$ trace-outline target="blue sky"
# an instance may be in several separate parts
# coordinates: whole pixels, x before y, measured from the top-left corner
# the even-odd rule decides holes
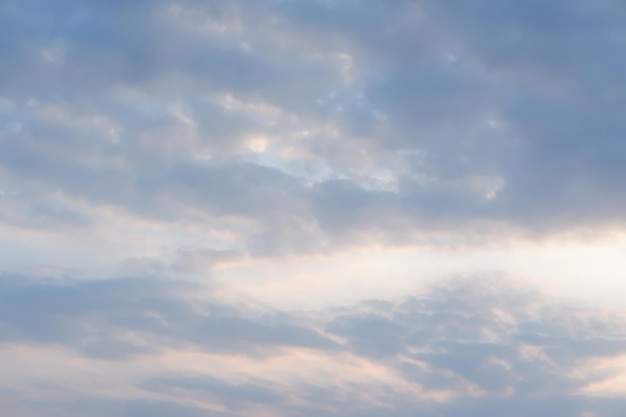
[[[330,416],[514,417],[523,415],[591,417],[621,416],[626,407],[625,232],[626,118],[626,5],[614,0],[260,0],[150,0],[6,0],[0,3],[0,352],[0,411],[9,417]]]

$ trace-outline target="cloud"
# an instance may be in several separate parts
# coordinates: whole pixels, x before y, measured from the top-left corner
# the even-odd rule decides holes
[[[99,282],[44,283],[39,279],[5,276],[2,280],[3,350],[63,346],[72,357],[82,358],[98,370],[118,361],[134,375],[144,367],[145,359],[154,364],[141,372],[123,401],[103,394],[100,398],[125,409],[125,415],[141,415],[153,406],[163,410],[180,407],[193,415],[215,408],[227,415],[261,409],[312,415],[324,410],[331,415],[374,416],[384,411],[406,416],[420,409],[427,415],[483,415],[513,415],[520,410],[545,415],[556,412],[582,416],[585,411],[614,416],[621,404],[615,399],[586,395],[585,387],[615,377],[617,371],[596,366],[599,360],[626,356],[625,326],[622,317],[545,299],[535,293],[496,281],[478,283],[472,280],[442,283],[418,295],[390,301],[372,300],[351,307],[286,315],[246,313],[244,308],[212,301],[210,295],[201,298],[197,286],[144,279],[122,279]],[[238,366],[238,371],[217,374],[217,368],[197,366],[194,373],[176,372],[162,359],[178,350],[199,353],[234,362],[251,360],[249,368]],[[314,375],[323,368],[307,367],[300,348],[319,356],[327,375],[321,379]],[[266,373],[262,369],[285,359],[294,363],[281,373]],[[351,368],[346,365],[357,360],[361,365]],[[73,393],[66,401],[78,401]],[[63,382],[55,382],[59,389],[63,390]],[[360,375],[369,367],[373,373]],[[164,407],[152,402],[157,397]]]
[[[504,279],[449,282],[400,299],[389,296],[442,270],[500,271],[514,276],[607,257],[597,267],[578,267],[571,286],[601,296],[580,278],[617,285],[619,250],[584,238],[585,251],[555,238],[623,231],[624,127],[624,6],[615,0],[495,1],[272,0],[243,4],[229,0],[77,1],[5,0],[0,6],[0,257],[0,349],[8,359],[0,366],[0,406],[17,416],[52,415],[316,415],[365,417],[383,415],[465,416],[568,415],[582,417],[618,415],[624,402],[603,391],[619,392],[619,365],[625,356],[624,322],[618,315],[542,297],[541,291],[566,280],[548,277],[536,293],[511,286]],[[400,247],[422,252],[416,261],[399,254]],[[415,267],[416,280],[397,275]],[[346,299],[363,301],[341,307],[335,303]],[[296,308],[288,300],[309,298]],[[275,299],[278,306],[262,305],[261,300]],[[362,295],[377,292],[373,300],[364,302]],[[394,271],[372,278],[375,270]],[[317,293],[330,299],[313,302]]]
[[[490,221],[529,231],[574,229],[582,224],[621,222],[619,183],[621,121],[618,110],[621,96],[620,62],[605,61],[619,45],[618,6],[609,2],[594,5],[559,2],[548,5],[507,1],[493,7],[484,1],[475,5],[398,2],[392,6],[381,2],[320,2],[311,0],[244,7],[227,1],[204,4],[193,2],[151,2],[98,4],[65,2],[53,10],[40,3],[5,5],[5,39],[22,39],[2,47],[11,65],[5,68],[7,110],[3,115],[8,127],[2,138],[4,182],[21,190],[25,181],[38,186],[40,193],[76,197],[93,205],[114,205],[141,216],[155,216],[170,221],[188,216],[189,205],[206,217],[242,216],[257,223],[249,250],[271,253],[274,239],[289,240],[296,251],[321,251],[326,241],[342,244],[369,230],[398,241],[406,228],[447,230]],[[279,233],[293,224],[308,224],[309,233]],[[34,227],[41,227],[42,203],[29,216]],[[47,217],[76,211],[69,207],[45,211]],[[385,224],[384,218],[402,219],[399,225]],[[262,149],[248,144],[263,139]]]
[[[252,316],[232,306],[223,305],[208,298],[203,300],[196,285],[168,281],[134,278],[93,281],[71,281],[49,282],[39,279],[30,280],[24,277],[2,276],[2,320],[5,330],[1,339],[4,344],[49,344],[65,346],[87,356],[113,360],[119,360],[137,354],[156,354],[160,350],[177,346],[201,346],[209,351],[224,352],[238,351],[261,354],[272,354],[273,349],[283,346],[309,346],[313,348],[332,349],[335,343],[312,329],[299,325],[286,316]]]

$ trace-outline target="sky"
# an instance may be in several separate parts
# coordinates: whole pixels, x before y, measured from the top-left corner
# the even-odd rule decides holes
[[[626,175],[626,4],[618,0],[2,0],[0,10],[0,414],[10,417],[409,417],[619,417],[626,408],[626,193],[622,182]]]

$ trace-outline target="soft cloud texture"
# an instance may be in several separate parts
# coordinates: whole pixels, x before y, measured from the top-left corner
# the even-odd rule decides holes
[[[146,1],[6,0],[0,4],[0,343],[3,357],[0,380],[0,411],[10,416],[314,416],[376,416],[381,415],[468,416],[567,415],[583,417],[617,416],[624,407],[626,341],[622,314],[624,227],[624,105],[626,101],[624,4],[613,0],[539,1],[380,0]]]
[[[67,1],[51,6],[41,2],[8,2],[3,8],[5,39],[15,40],[4,45],[3,166],[8,188],[35,187],[48,202],[51,192],[92,204],[115,205],[133,214],[171,221],[187,217],[193,208],[203,216],[240,216],[255,222],[258,233],[247,236],[254,242],[262,238],[261,251],[277,251],[270,230],[287,230],[293,248],[318,251],[326,240],[343,242],[343,233],[376,232],[396,239],[408,227],[444,229],[475,221],[500,222],[523,229],[577,227],[583,222],[621,221],[619,175],[620,98],[619,41],[619,6],[608,3],[560,3],[479,2],[470,6],[451,2],[270,2],[250,7],[233,2],[110,2],[105,5]],[[89,216],[64,202],[37,204],[24,201],[30,221],[89,225]],[[293,228],[309,230],[301,237],[288,231]]]
[[[35,415],[38,403],[61,407],[70,415],[102,410],[119,415],[142,416],[155,410],[163,414],[204,415],[218,409],[226,416],[264,412],[280,415],[342,415],[369,416],[389,414],[410,416],[419,411],[428,415],[514,415],[533,413],[540,415],[620,415],[624,402],[593,394],[593,387],[612,380],[626,370],[626,324],[622,315],[561,304],[505,283],[450,280],[421,294],[392,301],[370,300],[351,307],[318,312],[282,314],[247,310],[215,302],[211,293],[199,294],[192,285],[139,279],[124,279],[94,283],[54,282],[23,277],[2,278],[2,353],[9,360],[2,365],[3,375],[14,376],[3,381],[7,407],[18,415]],[[25,363],[33,355],[44,364],[47,357],[74,358],[39,370]],[[601,365],[608,359],[622,361],[622,370]],[[54,369],[64,368],[61,380]],[[95,393],[103,408],[93,402]]]

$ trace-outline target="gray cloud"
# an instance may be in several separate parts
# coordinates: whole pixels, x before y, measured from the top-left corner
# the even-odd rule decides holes
[[[108,360],[125,361],[131,368],[133,355],[158,355],[163,348],[184,346],[216,354],[232,354],[261,359],[278,353],[281,347],[300,347],[333,355],[349,353],[390,370],[401,378],[405,387],[420,387],[427,392],[450,391],[456,395],[442,403],[408,397],[397,386],[385,381],[366,380],[342,385],[319,386],[305,381],[287,384],[260,378],[232,382],[198,371],[197,375],[176,374],[155,368],[156,376],[146,380],[138,389],[180,398],[184,403],[160,406],[142,400],[125,405],[125,415],[140,415],[153,407],[165,410],[182,406],[196,398],[210,399],[231,412],[257,407],[265,407],[299,415],[314,415],[324,408],[332,415],[379,416],[372,400],[401,415],[409,415],[418,409],[427,415],[483,415],[514,415],[520,411],[542,415],[554,413],[582,416],[584,411],[596,412],[600,415],[617,415],[621,402],[584,395],[581,390],[590,384],[604,381],[616,375],[614,370],[588,367],[594,360],[616,358],[626,353],[626,336],[624,324],[620,318],[591,310],[560,304],[497,282],[479,284],[474,281],[449,282],[418,296],[396,301],[377,301],[317,314],[250,316],[237,307],[189,297],[197,290],[192,286],[144,279],[124,279],[98,282],[48,283],[23,277],[5,277],[1,285],[3,344],[18,346],[38,344],[42,346],[64,345],[80,355]],[[132,344],[118,336],[130,332],[144,337],[145,345]],[[337,344],[315,330],[321,327],[344,342]],[[365,404],[357,396],[370,393]],[[202,411],[184,408],[193,415]],[[471,390],[478,390],[483,393],[476,397]]]
[[[623,92],[618,49],[621,29],[616,18],[623,10],[615,3],[556,2],[549,5],[506,1],[493,8],[487,1],[472,5],[425,2],[311,2],[273,2],[246,8],[228,1],[210,3],[118,2],[107,4],[62,2],[52,10],[43,2],[6,3],[3,14],[4,47],[4,98],[15,104],[3,117],[6,125],[20,128],[2,135],[2,166],[11,185],[34,180],[47,190],[58,190],[96,204],[114,204],[141,215],[171,218],[186,216],[176,201],[207,211],[210,216],[242,215],[259,222],[249,250],[272,253],[272,230],[289,230],[292,223],[311,225],[308,240],[318,244],[302,245],[308,237],[288,232],[279,236],[304,250],[320,250],[322,241],[344,242],[346,231],[378,230],[399,238],[400,233],[381,218],[404,218],[402,228],[445,228],[477,220],[498,221],[535,230],[572,227],[583,222],[602,223],[621,220],[621,195],[618,182],[621,170],[619,131],[623,130],[619,110]],[[289,146],[303,152],[291,161],[277,155],[258,158],[240,152],[248,137],[267,136],[272,153]],[[88,224],[72,214],[73,208],[48,210],[39,202],[29,214],[35,227],[41,227],[41,216]],[[294,135],[331,123],[342,139],[320,132],[296,141]],[[378,171],[390,176],[395,192],[372,189]],[[245,102],[268,106],[283,115],[252,115]],[[307,188],[306,170],[331,177]],[[229,94],[244,102],[234,106],[216,99]],[[193,157],[204,152],[214,156],[202,165]],[[66,116],[50,111],[50,106],[64,107]]]
[[[179,346],[198,346],[214,352],[245,352],[263,355],[272,354],[274,349],[283,346],[298,346],[333,350],[334,343],[314,330],[301,326],[288,317],[272,314],[265,316],[252,316],[234,307],[193,296],[195,285],[147,279],[123,279],[99,281],[49,282],[21,277],[3,276],[0,289],[2,304],[0,316],[4,330],[1,340],[5,343],[48,344],[64,345],[84,355],[115,360],[138,354],[154,354],[165,348]],[[129,332],[136,333],[135,341],[130,341],[124,335]]]
[[[455,394],[442,402],[414,398],[389,381],[278,383],[267,376],[234,381],[207,374],[191,376],[160,369],[134,387],[146,396],[129,399],[81,397],[58,380],[50,386],[65,393],[55,400],[31,398],[0,377],[0,405],[17,416],[54,415],[200,416],[208,413],[198,396],[207,395],[223,406],[222,416],[250,414],[258,407],[296,416],[409,416],[502,416],[531,415],[616,416],[626,407],[622,400],[583,395],[583,387],[610,379],[613,370],[587,369],[595,360],[617,358],[626,351],[623,321],[575,306],[566,306],[498,284],[453,283],[401,301],[376,300],[340,310],[288,314],[220,302],[216,289],[181,281],[234,261],[299,253],[331,253],[338,248],[375,240],[376,244],[414,243],[430,232],[479,236],[515,229],[534,234],[623,224],[624,120],[622,110],[626,102],[624,5],[614,0],[393,1],[275,0],[243,5],[235,1],[28,1],[6,0],[0,4],[0,228],[8,243],[18,243],[20,264],[36,264],[65,250],[62,241],[76,235],[102,244],[84,248],[95,258],[109,256],[103,248],[121,247],[123,266],[163,277],[89,280],[35,278],[7,273],[0,275],[0,346],[4,349],[67,349],[79,360],[129,366],[179,348],[266,362],[299,348],[328,358],[347,357],[387,370],[407,388]],[[50,265],[59,270],[74,270],[91,261],[77,258],[76,265]]]

